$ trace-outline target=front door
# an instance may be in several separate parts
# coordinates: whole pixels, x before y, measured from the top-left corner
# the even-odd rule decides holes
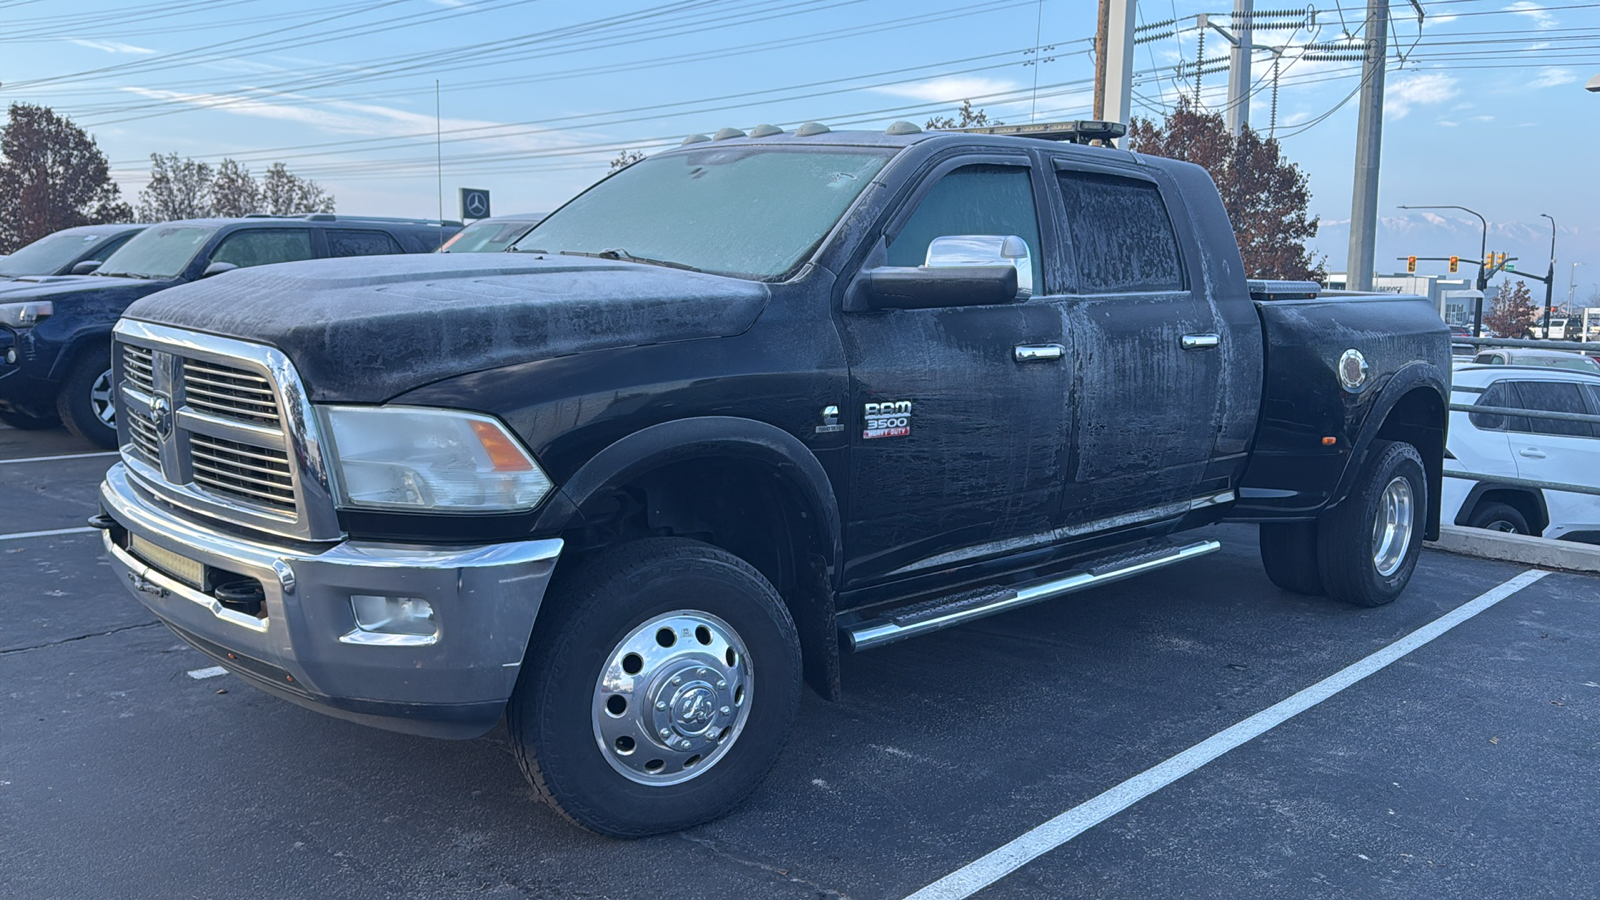
[[[1026,301],[998,305],[844,313],[840,325],[850,366],[851,405],[842,418],[851,432],[849,500],[845,515],[846,587],[857,587],[930,573],[1008,551],[1008,541],[1049,531],[1064,479],[1069,356],[1064,347],[1058,298],[1042,297],[1038,188],[1028,156],[1019,155],[950,162],[935,170],[887,227],[885,239],[868,265],[922,266],[933,238],[958,235],[1016,235],[1028,243],[1036,295]]]

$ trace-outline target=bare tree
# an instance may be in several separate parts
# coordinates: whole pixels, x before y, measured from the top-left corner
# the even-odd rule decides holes
[[[1181,99],[1162,124],[1136,117],[1129,132],[1129,148],[1139,152],[1187,161],[1205,168],[1217,185],[1234,229],[1247,274],[1253,277],[1321,281],[1325,276],[1323,261],[1314,259],[1305,244],[1318,233],[1319,218],[1308,214],[1310,194],[1305,174],[1283,157],[1279,143],[1246,126],[1237,138],[1229,134],[1221,114],[1199,112],[1187,99]]]
[[[262,179],[261,196],[266,213],[277,215],[293,215],[309,213],[332,213],[335,209],[335,198],[314,181],[297,176],[290,172],[284,163],[278,162],[271,165]]]
[[[140,220],[147,222],[159,222],[207,217],[211,215],[213,171],[209,164],[170,153],[166,155],[151,154],[152,168],[150,181],[140,193],[138,209]]]
[[[954,117],[934,117],[929,119],[925,125],[925,130],[950,130],[960,128],[1004,125],[1002,121],[990,118],[983,109],[974,109],[970,100],[963,100]]]
[[[646,155],[641,151],[624,149],[617,156],[609,161],[608,174],[619,171],[643,159]]]
[[[120,199],[120,191],[110,177],[108,162],[91,137],[71,121],[42,106],[15,103],[10,106],[7,123],[0,131],[0,238],[0,253],[8,252],[61,229],[81,225],[132,221],[133,210]]]
[[[225,158],[218,166],[215,177],[211,185],[212,215],[223,217],[239,217],[261,212],[262,202],[262,190],[247,168],[230,158]]]

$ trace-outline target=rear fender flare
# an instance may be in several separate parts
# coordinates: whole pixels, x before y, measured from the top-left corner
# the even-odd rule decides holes
[[[1427,534],[1431,539],[1438,534],[1439,498],[1442,481],[1442,439],[1448,422],[1449,380],[1435,365],[1424,362],[1414,362],[1400,368],[1383,386],[1372,408],[1363,422],[1346,465],[1326,508],[1333,508],[1348,496],[1369,450],[1393,411],[1403,398],[1418,388],[1430,390],[1435,394],[1443,411],[1438,426],[1441,431],[1440,454],[1431,460],[1426,448],[1418,448],[1422,454],[1429,485],[1429,502]]]

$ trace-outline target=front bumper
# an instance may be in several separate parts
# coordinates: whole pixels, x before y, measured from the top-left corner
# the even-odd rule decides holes
[[[175,632],[236,675],[273,694],[338,717],[393,730],[450,738],[474,738],[495,725],[514,686],[534,622],[563,543],[555,539],[460,547],[429,547],[348,541],[330,545],[269,543],[197,525],[140,491],[120,463],[112,467],[101,487],[101,504],[114,523],[102,538],[115,571],[138,599]],[[263,589],[262,615],[251,615],[225,605],[214,596],[158,570],[130,550],[130,535],[209,569],[257,580]],[[350,598],[353,594],[416,598],[429,602],[438,631],[432,638],[374,635],[357,629]]]

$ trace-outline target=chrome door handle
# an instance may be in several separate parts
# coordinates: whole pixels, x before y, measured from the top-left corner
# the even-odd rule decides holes
[[[1519,450],[1519,454],[1524,457],[1536,459],[1542,459],[1546,458],[1546,454],[1537,448],[1524,448]]]
[[[1014,357],[1017,362],[1057,360],[1064,357],[1065,348],[1062,344],[1028,344],[1014,346]]]
[[[1182,336],[1180,342],[1183,350],[1193,350],[1216,349],[1220,343],[1220,335],[1213,333],[1203,333],[1201,334],[1187,334]]]

